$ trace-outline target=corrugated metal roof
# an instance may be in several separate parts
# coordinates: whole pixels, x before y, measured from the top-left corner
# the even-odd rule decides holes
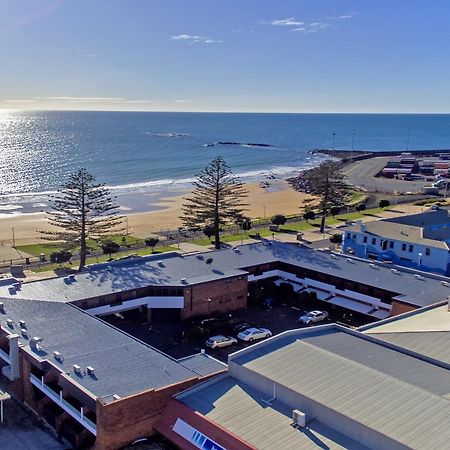
[[[372,342],[360,334],[352,333],[333,326],[317,327],[313,332],[301,331],[286,336],[282,335],[256,346],[252,351],[238,352],[230,357],[229,365],[238,364],[323,405],[341,414],[412,448],[446,448],[450,440],[450,402],[446,397],[450,392],[450,371],[384,346],[382,341]]]
[[[204,415],[209,419],[238,436],[251,445],[261,450],[285,450],[300,449],[305,450],[321,448],[362,450],[367,448],[335,430],[315,420],[308,421],[306,429],[300,429],[292,428],[292,409],[278,401],[274,401],[271,405],[263,402],[261,393],[247,385],[239,382],[229,376],[214,383],[208,383],[200,390],[178,396],[178,400]]]

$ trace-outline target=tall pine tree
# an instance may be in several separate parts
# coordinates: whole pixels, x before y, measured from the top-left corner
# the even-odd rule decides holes
[[[54,241],[63,241],[68,249],[80,246],[80,253],[79,272],[85,267],[87,252],[87,239],[98,239],[113,231],[120,231],[118,227],[122,219],[118,214],[117,207],[108,189],[102,184],[97,184],[94,176],[82,168],[69,176],[68,180],[58,191],[56,195],[51,196],[50,201],[53,209],[47,215],[50,223],[54,228],[48,231],[41,231],[42,236],[45,240]]]
[[[197,175],[197,180],[193,183],[194,188],[190,197],[186,198],[182,210],[183,214],[181,218],[184,225],[190,228],[199,228],[210,227],[213,231],[216,249],[220,249],[220,231],[222,226],[232,223],[241,218],[246,204],[242,203],[247,194],[247,192],[239,178],[233,175],[229,167],[222,157],[218,156],[210,164]]]
[[[295,190],[308,193],[319,197],[319,204],[322,216],[321,219],[320,232],[324,232],[326,221],[326,215],[335,207],[342,207],[348,202],[350,194],[350,187],[345,181],[345,176],[340,169],[340,163],[330,160],[326,160],[318,166],[314,168],[306,170],[300,173],[298,177],[289,180]]]

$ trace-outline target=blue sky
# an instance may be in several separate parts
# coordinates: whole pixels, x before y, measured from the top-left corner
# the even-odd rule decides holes
[[[0,108],[208,111],[341,112],[450,112],[450,31],[448,25],[450,3],[446,0],[225,0],[0,0]]]

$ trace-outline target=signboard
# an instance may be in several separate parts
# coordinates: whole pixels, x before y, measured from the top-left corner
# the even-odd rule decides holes
[[[208,437],[178,417],[172,429],[178,434],[198,448],[202,450],[226,450],[224,447],[218,444]]]

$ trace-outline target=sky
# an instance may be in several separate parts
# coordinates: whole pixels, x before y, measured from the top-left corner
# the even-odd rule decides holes
[[[448,23],[450,4],[448,0],[105,0],[0,0],[0,108],[13,109],[143,110],[166,111],[329,112],[363,112],[450,113],[450,30]]]

